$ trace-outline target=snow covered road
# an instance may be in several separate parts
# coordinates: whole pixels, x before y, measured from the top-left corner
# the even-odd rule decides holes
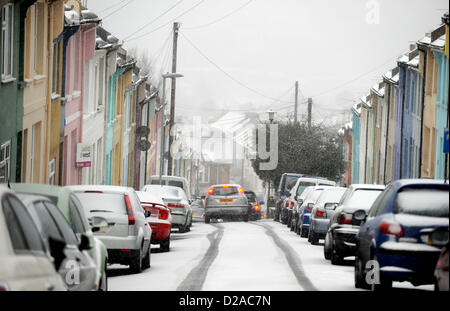
[[[194,223],[191,232],[182,234],[172,232],[171,251],[167,253],[160,253],[157,245],[152,247],[151,267],[140,274],[131,274],[126,266],[116,265],[108,266],[109,290],[142,291],[173,291],[177,290],[194,291],[202,290],[211,291],[291,291],[314,290],[354,291],[353,279],[354,261],[350,258],[338,267],[323,258],[323,244],[313,246],[281,224],[270,220],[254,222],[226,222],[207,225],[203,223]],[[394,283],[395,287],[410,289],[414,287],[408,283]],[[432,286],[422,286],[414,289],[432,290]]]

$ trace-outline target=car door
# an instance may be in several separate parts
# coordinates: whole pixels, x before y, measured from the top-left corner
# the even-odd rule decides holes
[[[37,290],[42,291],[64,290],[65,288],[61,278],[55,270],[52,263],[48,257],[46,248],[41,236],[34,222],[24,206],[17,198],[7,193],[2,199],[2,206],[5,220],[15,255],[9,266],[13,274],[13,280],[9,283],[12,290]]]
[[[146,219],[145,215],[145,211],[142,208],[139,198],[135,192],[134,193],[134,190],[129,192],[129,194],[133,207],[134,212],[135,214],[136,226],[137,230],[142,232],[144,242],[145,246],[144,248],[146,251],[147,247],[151,247],[150,243],[151,241],[152,230]]]
[[[93,261],[87,252],[88,251],[80,251],[78,247],[80,242],[77,238],[71,227],[56,205],[48,201],[43,202],[54,221],[57,227],[64,239],[67,245],[65,253],[72,260],[67,261],[65,268],[69,270],[66,276],[66,284],[69,285],[69,289],[73,291],[84,291],[93,290],[94,288],[96,276],[96,267]]]

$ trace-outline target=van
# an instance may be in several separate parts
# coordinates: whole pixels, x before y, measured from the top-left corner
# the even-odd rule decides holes
[[[174,176],[167,176],[163,175],[162,177],[158,175],[155,175],[150,177],[147,183],[147,185],[160,185],[160,180],[162,180],[162,184],[165,185],[178,187],[183,189],[188,199],[191,200],[191,194],[190,190],[189,183],[186,178],[182,177]],[[145,186],[144,186],[141,191],[145,192]]]

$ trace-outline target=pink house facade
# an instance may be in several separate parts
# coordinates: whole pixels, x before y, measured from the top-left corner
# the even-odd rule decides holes
[[[63,101],[64,105],[63,110],[63,117],[64,122],[63,126],[61,146],[63,156],[62,165],[62,185],[76,185],[81,184],[81,177],[82,167],[77,164],[77,146],[82,142],[83,120],[83,95],[85,71],[85,65],[94,57],[96,37],[96,29],[100,20],[94,14],[87,10],[82,10],[80,17],[74,10],[66,10],[66,17],[64,31],[64,43],[63,60],[64,64],[63,79]]]

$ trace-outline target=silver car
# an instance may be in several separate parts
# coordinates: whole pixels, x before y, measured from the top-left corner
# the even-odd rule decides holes
[[[82,203],[88,216],[91,226],[102,228],[94,234],[105,244],[108,251],[108,262],[129,265],[133,272],[138,273],[142,271],[142,269],[150,267],[151,255],[151,243],[152,230],[145,218],[151,215],[142,209],[140,201],[134,189],[127,187],[91,185],[93,186],[70,186]]]
[[[64,281],[68,290],[73,291],[90,291],[95,289],[97,267],[87,251],[91,248],[90,241],[86,235],[82,235],[79,240],[64,216],[55,204],[49,199],[45,197],[31,194],[18,194],[19,199],[23,202],[38,228],[39,232],[50,249],[50,245],[58,241],[64,244],[64,251],[65,257],[51,254],[55,261],[55,267]]]
[[[192,210],[187,197],[183,189],[179,187],[175,186],[157,185],[147,185],[143,187],[143,192],[148,192],[156,194],[162,197],[164,202],[171,211],[172,217],[172,228],[178,228],[180,233],[189,232],[192,225]]]
[[[199,198],[200,199],[195,199],[191,204],[192,212],[192,216],[193,222],[199,222],[204,220],[204,214],[205,210],[204,205],[205,204],[203,199]]]
[[[239,185],[230,185],[215,185],[209,188],[205,204],[205,223],[210,223],[210,219],[241,219],[247,223],[249,219],[249,209],[247,197],[245,196],[243,188]]]
[[[334,213],[334,209],[336,208],[347,188],[339,187],[324,190],[319,197],[311,212],[310,224],[308,238],[309,242],[314,245],[318,244],[319,240],[324,238],[328,230],[328,225],[331,217]]]

